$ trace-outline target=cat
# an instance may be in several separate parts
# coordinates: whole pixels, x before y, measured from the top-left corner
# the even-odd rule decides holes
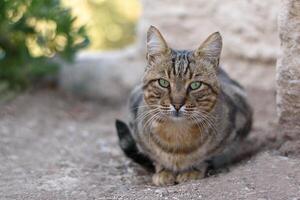
[[[147,168],[154,170],[153,183],[158,186],[171,185],[197,179],[204,178],[210,164],[221,165],[230,161],[230,155],[236,151],[238,146],[250,132],[252,124],[252,109],[247,101],[245,92],[242,86],[230,78],[226,72],[220,68],[219,63],[222,47],[222,38],[219,32],[212,33],[197,49],[192,51],[171,49],[158,29],[151,25],[147,33],[147,64],[141,84],[134,89],[129,100],[131,116],[129,127],[125,123],[117,119],[116,126],[121,148],[128,157]]]

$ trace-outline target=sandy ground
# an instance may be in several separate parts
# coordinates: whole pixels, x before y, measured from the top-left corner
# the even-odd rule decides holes
[[[249,159],[231,167],[229,171],[217,174],[205,179],[168,187],[156,187],[151,184],[150,174],[130,161],[123,155],[118,146],[114,124],[114,118],[126,118],[125,110],[123,107],[96,102],[85,101],[54,91],[46,90],[30,92],[22,95],[13,101],[0,107],[0,199],[29,199],[33,200],[54,199],[144,199],[247,199],[300,200],[300,159],[281,156],[275,150],[266,150]],[[273,133],[276,116],[275,109],[275,92],[253,89],[249,89],[249,95],[251,102],[255,108],[255,123],[251,136],[262,140]]]

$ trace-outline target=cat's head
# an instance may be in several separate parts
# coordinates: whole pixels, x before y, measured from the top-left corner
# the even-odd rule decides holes
[[[147,105],[157,112],[160,117],[176,120],[182,120],[187,119],[192,120],[209,114],[215,106],[219,90],[219,86],[217,74],[222,46],[222,40],[221,35],[217,32],[210,35],[197,49],[192,51],[178,50],[174,50],[170,48],[157,28],[151,26],[148,31],[147,36],[147,65],[144,76],[143,81],[144,98]]]

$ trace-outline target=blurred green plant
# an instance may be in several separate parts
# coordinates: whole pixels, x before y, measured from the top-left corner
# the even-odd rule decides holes
[[[57,73],[58,65],[53,57],[56,56],[65,60],[71,61],[78,50],[87,46],[89,42],[84,26],[75,26],[74,23],[76,18],[72,16],[70,10],[62,6],[59,0],[1,0],[0,5],[0,93],[6,88],[16,90],[20,90],[25,88],[49,75],[53,75]]]

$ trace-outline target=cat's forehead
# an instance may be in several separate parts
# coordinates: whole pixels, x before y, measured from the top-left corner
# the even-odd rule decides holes
[[[176,50],[172,49],[171,52],[171,64],[168,69],[169,73],[175,76],[176,77],[187,77],[192,78],[190,77],[198,73],[202,73],[206,71],[205,66],[204,68],[205,63],[201,62],[201,59],[198,58],[198,61],[196,60],[194,55],[194,51],[186,50]]]
[[[183,76],[191,73],[191,65],[190,65],[193,60],[192,51],[184,50],[173,50],[172,48],[171,53],[172,66],[169,69],[170,73],[176,76]]]
[[[197,57],[193,54],[196,52],[189,50],[182,50],[170,49],[169,53],[162,56],[160,60],[146,71],[146,77],[149,79],[155,79],[159,76],[165,78],[173,80],[189,80],[199,76],[204,76],[209,79],[209,75],[215,70],[208,66],[211,64],[207,62],[199,56]]]
[[[194,51],[186,50],[181,50],[171,49],[171,53],[172,59],[191,59],[193,52]]]

